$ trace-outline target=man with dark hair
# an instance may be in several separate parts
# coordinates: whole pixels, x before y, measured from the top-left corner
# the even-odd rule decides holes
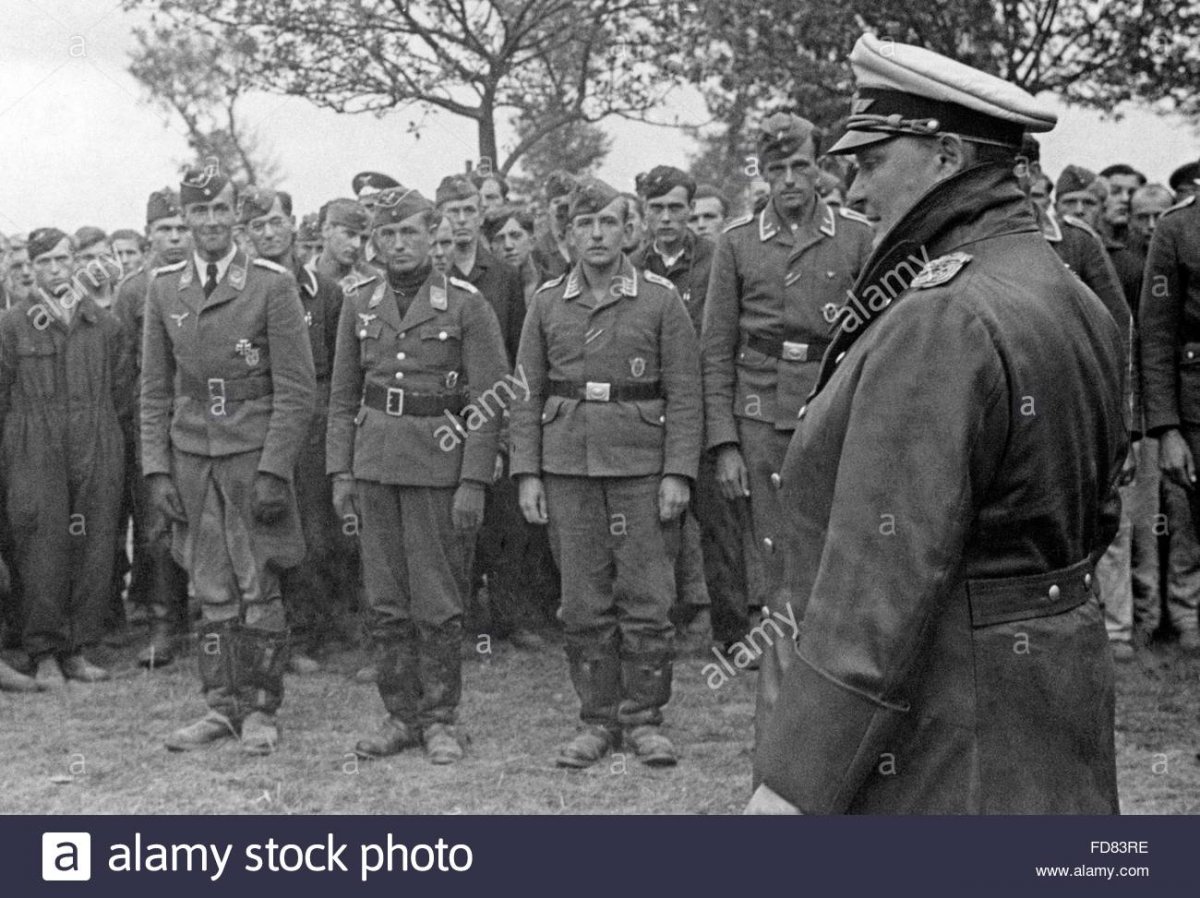
[[[92,226],[86,226],[77,230],[73,238],[77,269],[75,280],[91,297],[98,307],[108,310],[113,306],[115,287],[121,276],[121,265],[112,252],[110,239],[102,229]]]
[[[24,612],[23,647],[36,664],[38,681],[48,686],[62,686],[64,677],[89,683],[108,679],[109,673],[84,657],[100,640],[110,601],[120,499],[123,485],[125,432],[129,427],[133,388],[130,365],[118,320],[97,307],[91,295],[78,282],[71,237],[57,228],[40,228],[29,234],[28,249],[36,280],[35,292],[0,316],[0,469],[6,493],[5,504],[23,590]]]
[[[1115,245],[1121,244],[1126,240],[1130,223],[1131,202],[1134,191],[1148,183],[1146,176],[1124,162],[1105,167],[1099,174],[1108,191],[1098,223],[1101,235]]]
[[[376,654],[378,690],[388,714],[378,734],[358,741],[354,752],[367,758],[391,755],[423,742],[432,764],[451,764],[463,758],[463,742],[456,725],[461,689],[462,618],[468,586],[470,546],[483,519],[485,489],[493,477],[500,420],[499,385],[507,386],[507,366],[498,322],[490,304],[468,281],[433,271],[429,258],[433,205],[416,191],[398,188],[377,198],[372,239],[386,272],[347,291],[340,320],[331,392],[327,460],[337,515],[358,529],[371,636]]]
[[[531,255],[544,281],[563,274],[574,264],[576,257],[574,249],[570,246],[567,213],[570,194],[576,182],[575,176],[563,171],[555,171],[548,176],[544,188],[544,195],[546,203],[546,230],[536,242]]]
[[[269,754],[279,741],[275,715],[283,699],[283,675],[288,663],[288,639],[279,572],[300,562],[305,550],[293,482],[296,460],[311,422],[315,384],[312,350],[294,276],[276,263],[260,257],[251,261],[232,241],[237,216],[236,187],[218,171],[188,171],[180,187],[180,203],[195,246],[190,258],[155,270],[146,306],[143,341],[141,430],[144,471],[151,505],[174,525],[174,553],[187,570],[202,613],[196,657],[208,715],[170,735],[166,748],[185,752],[236,735],[247,754]]]
[[[1176,169],[1170,176],[1168,183],[1171,190],[1175,193],[1177,202],[1182,201],[1188,197],[1195,194],[1200,187],[1200,162],[1189,162]]]
[[[730,213],[730,204],[728,199],[716,186],[709,184],[699,184],[696,189],[693,199],[692,211],[689,220],[689,226],[696,236],[703,237],[715,242]]]
[[[481,207],[481,211],[485,214],[495,211],[503,207],[508,198],[509,190],[508,184],[504,176],[490,169],[482,171],[476,170],[469,175],[471,181],[478,190]]]
[[[27,249],[27,235],[17,234],[10,237],[6,266],[3,272],[5,283],[5,301],[10,308],[33,292],[34,286],[34,276]]]
[[[1123,334],[1093,294],[1068,272],[1042,238],[1013,171],[1023,130],[1048,131],[1056,116],[1024,90],[931,51],[863,35],[850,56],[858,87],[846,134],[829,152],[857,154],[858,170],[849,198],[862,200],[882,236],[846,304],[779,476],[787,565],[783,595],[801,625],[787,642],[788,670],[756,747],[754,811],[817,814],[1117,814],[1113,676],[1092,568],[1117,526],[1113,494],[1128,447]]]
[[[150,504],[146,482],[142,476],[141,443],[137,433],[140,416],[140,394],[135,386],[134,403],[134,425],[126,452],[127,466],[131,473],[127,485],[127,501],[133,523],[133,551],[127,602],[149,623],[149,641],[138,657],[139,664],[152,669],[169,665],[174,660],[177,637],[187,629],[187,576],[172,556],[170,546],[170,522]],[[119,284],[113,310],[122,324],[136,379],[140,377],[144,314],[151,276],[155,268],[182,263],[191,248],[190,233],[183,219],[177,193],[169,187],[149,194],[146,212],[146,232],[149,244],[149,254],[143,267],[125,277]]]
[[[561,767],[588,768],[624,741],[649,766],[675,765],[675,748],[661,730],[663,708],[671,698],[673,629],[669,614],[675,591],[667,544],[677,537],[677,520],[688,503],[698,464],[702,412],[696,339],[684,307],[670,281],[635,268],[621,250],[632,228],[627,201],[606,183],[587,178],[571,192],[568,214],[581,262],[568,274],[546,283],[535,296],[524,326],[517,363],[527,385],[512,407],[512,474],[519,479],[520,506],[529,523],[552,526],[562,574],[562,610],[571,680],[580,699],[582,727],[555,759]]]
[[[296,234],[295,247],[295,255],[298,263],[306,267],[312,267],[321,253],[323,246],[320,226],[317,213],[309,213],[301,218]]]
[[[342,531],[342,523],[333,515],[331,487],[325,474],[326,427],[331,374],[342,301],[342,288],[325,276],[302,266],[295,253],[295,224],[290,193],[253,187],[245,189],[239,197],[239,221],[244,225],[259,257],[285,268],[297,280],[313,358],[316,383],[314,409],[298,460],[294,479],[306,550],[304,561],[283,573],[282,592],[292,634],[291,671],[301,674],[317,673],[321,668],[316,658],[341,628],[357,583],[353,539]]]
[[[769,609],[765,621],[774,624],[782,566],[779,545],[784,536],[777,488],[778,474],[805,398],[816,378],[835,318],[871,249],[874,234],[866,219],[850,209],[830,209],[816,194],[818,143],[814,124],[798,116],[779,112],[762,122],[757,149],[758,162],[771,187],[771,199],[758,214],[732,221],[718,240],[707,294],[701,343],[705,401],[706,449],[714,455],[715,478],[726,501],[748,503],[757,565],[762,574],[750,607]],[[741,644],[732,646],[734,663],[742,670],[760,657],[759,705],[762,712],[772,704],[786,650],[782,644],[750,648]]]
[[[145,261],[145,254],[148,248],[146,239],[136,231],[131,229],[119,229],[111,232],[110,239],[112,252],[121,267],[122,276],[127,277],[141,268]]]
[[[322,250],[312,266],[315,270],[345,287],[362,279],[374,277],[375,273],[365,261],[364,250],[371,226],[371,213],[365,205],[351,199],[334,199],[322,206],[319,215]]]

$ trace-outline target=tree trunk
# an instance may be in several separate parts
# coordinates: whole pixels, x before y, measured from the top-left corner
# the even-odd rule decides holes
[[[494,171],[499,169],[498,149],[496,135],[494,96],[489,95],[484,97],[480,105],[478,124],[478,143],[479,157],[474,166],[477,169],[490,169]]]

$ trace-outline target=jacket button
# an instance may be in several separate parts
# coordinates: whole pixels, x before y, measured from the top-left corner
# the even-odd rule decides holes
[[[364,329],[359,331],[359,337],[365,339],[367,336],[367,331]]]
[[[402,372],[396,372],[395,374],[395,378],[399,380],[404,378],[404,373]]]
[[[1190,361],[1190,359],[1194,359],[1195,355],[1194,351],[1188,351],[1187,353],[1187,357]]]
[[[1048,591],[1048,595],[1051,600],[1056,600],[1060,597],[1061,593],[1060,587],[1056,584],[1055,585],[1051,585]]]
[[[776,472],[771,474],[770,479],[772,486],[776,489],[780,489],[781,485],[781,478],[780,474]]]
[[[771,538],[768,537],[763,539],[763,545],[765,549],[769,553],[773,553],[773,542]]]
[[[1090,588],[1092,584],[1092,576],[1090,573],[1085,575],[1084,582],[1085,588]]]
[[[659,419],[659,423],[665,423],[665,415],[660,415]]]
[[[441,341],[445,341],[448,337],[447,331],[439,331],[438,338]]]
[[[399,339],[404,339],[406,336],[406,332],[401,332],[397,335]]]
[[[396,356],[397,360],[403,360],[406,358],[406,354],[403,352],[399,352]]]

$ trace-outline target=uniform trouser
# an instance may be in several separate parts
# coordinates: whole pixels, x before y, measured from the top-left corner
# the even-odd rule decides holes
[[[676,586],[674,619],[679,626],[688,623],[700,610],[710,609],[711,601],[706,581],[700,524],[693,508],[690,504],[680,519],[678,548],[672,555]]]
[[[660,522],[658,504],[660,476],[590,478],[546,474],[544,478],[547,505],[562,574],[562,617],[573,681],[581,699],[583,722],[612,728],[661,723],[663,706],[669,701],[674,628],[669,617],[675,594],[674,570],[670,560],[673,542],[678,540],[678,522]]]
[[[5,459],[6,506],[23,593],[23,648],[34,658],[44,655],[69,656],[96,643],[101,637],[109,606],[119,503],[124,473],[121,442],[114,423],[112,432],[93,436],[95,453],[86,469],[64,457],[61,449],[51,445],[23,445],[20,456]]]
[[[742,638],[749,625],[749,603],[747,579],[745,534],[749,529],[749,505],[745,499],[727,500],[721,493],[716,480],[715,454],[706,452],[702,457],[695,488],[694,508],[700,531],[705,580],[710,598],[714,639],[720,643],[727,644]]]
[[[332,636],[341,630],[357,587],[357,570],[353,527],[348,532],[333,510],[331,483],[325,472],[325,449],[328,382],[319,382],[316,408],[297,461],[295,477],[296,494],[307,551],[303,561],[283,574],[283,594],[294,645],[305,651],[316,651]]]
[[[1200,604],[1200,540],[1197,535],[1200,528],[1200,488],[1186,490],[1164,479],[1164,501],[1170,529],[1168,585],[1166,608],[1171,627],[1180,632],[1197,630],[1198,625],[1197,609]],[[1200,426],[1184,425],[1182,431],[1194,458],[1200,461]]]
[[[1109,640],[1113,642],[1131,642],[1133,634],[1133,597],[1130,562],[1131,556],[1131,501],[1135,486],[1131,483],[1120,487],[1121,511],[1118,531],[1098,563],[1096,569],[1100,593],[1104,606],[1104,617]]]
[[[784,613],[780,592],[783,568],[781,523],[782,510],[778,497],[778,488],[772,478],[781,468],[792,434],[788,431],[778,431],[772,424],[751,419],[738,418],[737,422],[741,452],[748,471],[754,551],[763,574],[750,599],[755,607],[767,607],[772,612]],[[792,653],[783,651],[784,640],[776,640],[763,653],[760,660],[756,714],[756,733],[761,731],[763,722],[774,706],[785,669]]]
[[[174,478],[184,506],[186,522],[175,526],[173,551],[189,573],[202,618],[196,655],[207,705],[236,722],[252,711],[275,713],[283,699],[283,673],[287,665],[287,628],[280,583],[280,570],[296,565],[305,551],[294,492],[285,518],[270,526],[255,522],[252,509],[253,485],[261,454],[257,451],[218,457],[198,456],[176,450],[173,454]]]
[[[505,475],[489,488],[485,508],[484,522],[479,535],[475,560],[477,571],[488,574],[488,591],[491,615],[491,629],[498,635],[507,635],[518,629],[535,629],[544,625],[556,604],[556,572],[549,545],[546,528],[527,522],[519,508],[516,482]]]
[[[187,576],[171,553],[171,526],[150,504],[146,480],[140,473],[140,460],[131,470],[127,491],[130,501],[133,525],[133,554],[128,596],[131,605],[141,609],[140,617],[153,621],[164,622],[176,629],[183,629],[187,622]]]
[[[356,485],[361,525],[359,535],[370,632],[380,662],[378,688],[388,712],[405,723],[423,727],[433,723],[454,723],[461,694],[461,641],[463,608],[468,589],[474,534],[464,534],[453,527],[452,514],[455,487],[402,486],[359,480]]]
[[[1158,628],[1161,617],[1161,596],[1159,554],[1159,534],[1166,532],[1160,517],[1160,496],[1162,479],[1159,464],[1159,444],[1157,439],[1146,437],[1138,445],[1138,467],[1130,497],[1131,539],[1131,565],[1133,596],[1133,616],[1136,630],[1148,635]]]

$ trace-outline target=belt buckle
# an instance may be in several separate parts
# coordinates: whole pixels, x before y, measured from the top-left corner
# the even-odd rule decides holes
[[[809,345],[804,343],[784,341],[782,345],[782,356],[784,360],[804,362],[808,360],[808,353]]]
[[[208,378],[207,384],[210,400],[225,400],[225,378]]]
[[[402,416],[404,405],[404,388],[388,387],[386,395],[385,413],[391,416]]]
[[[606,402],[610,401],[610,396],[611,384],[602,382],[587,382],[585,388],[585,399],[588,401],[601,401]]]

